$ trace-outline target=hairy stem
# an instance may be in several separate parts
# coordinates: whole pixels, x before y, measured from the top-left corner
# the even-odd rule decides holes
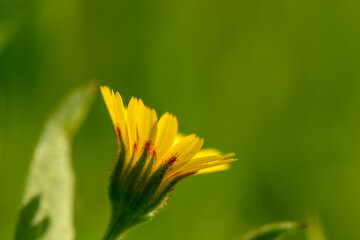
[[[111,220],[107,230],[106,231],[102,240],[116,240],[121,239],[121,238],[124,234],[124,233],[129,227],[129,222],[127,218],[121,214],[117,213],[113,214],[112,215]]]

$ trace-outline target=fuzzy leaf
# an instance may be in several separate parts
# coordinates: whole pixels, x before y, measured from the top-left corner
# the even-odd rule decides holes
[[[301,222],[279,222],[275,223],[272,223],[264,225],[256,229],[249,232],[239,239],[242,240],[279,240],[286,239],[287,236],[292,235],[298,232],[302,229],[306,228],[306,224]]]
[[[19,214],[15,237],[16,240],[31,240],[35,239],[50,240],[58,239],[65,240],[70,240],[74,238],[73,214],[74,192],[74,178],[71,163],[71,139],[77,131],[83,120],[87,114],[94,99],[97,87],[92,83],[87,86],[79,89],[70,94],[61,105],[55,113],[47,122],[34,153],[31,163],[22,203],[23,207]]]
[[[168,162],[159,167],[151,176],[147,183],[146,184],[140,196],[134,201],[133,206],[136,208],[141,207],[145,204],[146,205],[149,200],[153,197],[156,191],[160,185],[166,173],[169,168],[173,163],[173,161],[168,161]],[[143,211],[148,211],[145,209],[143,209]]]
[[[114,168],[112,172],[110,177],[109,192],[109,198],[116,208],[118,207],[117,204],[119,201],[120,196],[122,196],[122,190],[121,175],[123,171],[124,165],[125,164],[126,152],[122,138],[120,138],[121,145],[121,149],[119,153],[118,154],[117,160],[115,163]]]

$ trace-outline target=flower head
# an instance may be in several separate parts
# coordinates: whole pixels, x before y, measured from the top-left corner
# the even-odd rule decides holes
[[[115,93],[106,86],[102,86],[101,91],[112,120],[118,143],[118,156],[111,173],[109,187],[109,197],[111,201],[113,210],[113,222],[120,222],[119,218],[125,219],[120,225],[125,229],[143,220],[157,207],[161,204],[172,189],[181,179],[191,175],[228,169],[229,163],[237,159],[231,158],[233,154],[222,155],[217,149],[201,149],[203,145],[203,140],[194,134],[184,136],[178,133],[178,122],[176,117],[169,113],[165,113],[158,120],[155,110],[144,105],[141,99],[132,98],[126,108],[119,93]]]

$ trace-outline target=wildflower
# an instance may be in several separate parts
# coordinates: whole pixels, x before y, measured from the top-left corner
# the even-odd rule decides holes
[[[179,181],[190,175],[205,173],[227,169],[229,163],[236,160],[232,158],[233,154],[222,155],[217,149],[201,149],[204,141],[194,134],[184,136],[178,133],[178,125],[177,118],[169,113],[165,113],[158,119],[155,110],[144,105],[141,99],[132,98],[126,108],[119,93],[115,93],[106,86],[102,86],[101,91],[112,120],[118,143],[118,155],[111,173],[109,183],[109,196],[112,206],[112,218],[104,239],[116,239],[127,229],[136,224],[148,220],[155,210],[164,203],[169,193]]]

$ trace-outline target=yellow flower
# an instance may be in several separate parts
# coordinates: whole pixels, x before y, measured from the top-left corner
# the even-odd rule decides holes
[[[109,195],[114,211],[123,218],[132,218],[124,215],[135,215],[144,217],[161,204],[168,193],[178,181],[189,175],[211,172],[228,169],[229,163],[235,161],[232,153],[223,155],[216,149],[201,149],[203,145],[203,140],[194,134],[184,136],[178,133],[178,122],[176,117],[169,113],[165,113],[158,120],[155,110],[144,105],[141,99],[132,98],[125,108],[120,94],[111,90],[106,86],[102,86],[101,91],[115,129],[119,147],[118,158],[112,171],[109,187]],[[137,219],[129,222],[140,222],[143,220]],[[134,225],[134,223],[123,223],[123,225]],[[113,216],[113,218],[121,218],[118,216]],[[111,222],[120,221],[115,219]]]
[[[204,141],[200,138],[193,134],[184,137],[178,133],[178,122],[176,117],[169,113],[162,114],[159,121],[155,110],[144,105],[141,99],[131,98],[128,108],[124,107],[122,99],[118,92],[115,93],[106,86],[102,86],[101,91],[112,120],[118,139],[122,137],[127,152],[126,163],[126,169],[135,164],[142,150],[148,145],[150,153],[149,157],[155,154],[155,165],[152,170],[153,171],[168,161],[174,161],[173,165],[166,175],[167,180],[171,179],[178,175],[185,174],[206,173],[226,169],[229,167],[228,163],[236,159],[229,158],[234,154],[221,155],[220,152],[214,149],[201,149]],[[135,156],[134,161],[130,163],[131,154]]]

